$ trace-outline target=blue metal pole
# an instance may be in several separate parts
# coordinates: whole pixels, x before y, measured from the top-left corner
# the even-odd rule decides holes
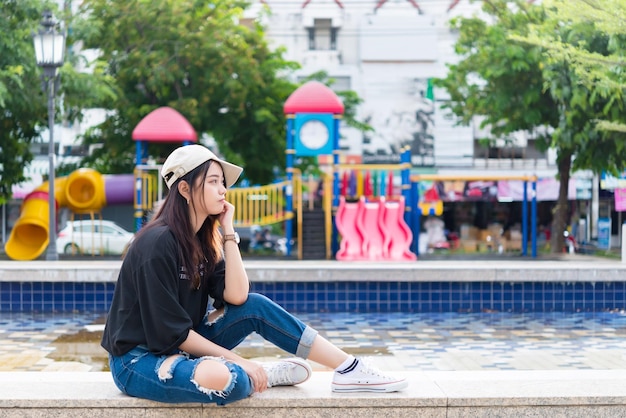
[[[532,193],[531,216],[531,235],[532,245],[531,249],[533,258],[537,258],[537,203],[536,192],[537,184],[535,179],[532,183]]]
[[[419,182],[411,182],[411,189],[413,212],[412,211],[413,220],[412,224],[413,237],[413,241],[412,248],[414,253],[419,256],[419,239],[421,227],[421,211],[418,204],[419,200]]]
[[[332,213],[332,220],[331,251],[333,258],[339,249],[338,232],[336,225],[336,214],[338,209],[340,197],[340,183],[339,172],[337,168],[340,162],[339,147],[339,130],[340,120],[337,114],[333,120],[334,125],[333,134],[333,190]]]
[[[527,254],[528,225],[528,201],[527,188],[528,182],[524,179],[523,186],[523,194],[522,217],[522,255],[526,256]]]
[[[402,166],[401,175],[401,182],[402,194],[404,198],[405,202],[405,208],[404,217],[405,221],[410,228],[412,225],[412,221],[411,212],[413,209],[411,198],[410,183],[410,148],[406,147],[401,155],[401,162]]]
[[[286,171],[288,183],[286,193],[286,210],[288,215],[293,217],[293,183],[292,185],[293,177],[294,155],[295,154],[293,133],[294,125],[294,115],[287,115],[286,152]],[[291,242],[293,234],[293,221],[290,216],[286,221],[285,225],[286,243],[286,254],[288,257],[291,253]]]
[[[142,180],[139,172],[136,166],[135,173],[135,205],[134,209],[135,227],[135,232],[137,232],[141,229],[143,222],[142,199],[141,200],[142,192]],[[135,163],[137,167],[142,164],[143,148],[143,141],[136,141],[136,161]]]

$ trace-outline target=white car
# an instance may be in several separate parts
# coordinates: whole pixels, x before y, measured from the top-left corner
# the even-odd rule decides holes
[[[106,254],[119,255],[123,254],[134,237],[134,234],[126,230],[114,222],[105,220],[99,220],[89,220],[69,221],[64,229],[59,232],[56,243],[58,251],[68,255],[81,254]]]

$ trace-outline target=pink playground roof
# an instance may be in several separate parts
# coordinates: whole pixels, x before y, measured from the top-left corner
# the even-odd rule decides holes
[[[137,125],[131,134],[134,141],[158,142],[183,142],[188,141],[193,142],[197,142],[197,134],[186,118],[173,108],[167,107],[162,107],[154,110],[144,117]]]
[[[343,114],[344,110],[344,105],[338,96],[328,87],[321,82],[313,81],[309,81],[297,89],[289,96],[284,105],[284,114],[305,113],[324,113]]]

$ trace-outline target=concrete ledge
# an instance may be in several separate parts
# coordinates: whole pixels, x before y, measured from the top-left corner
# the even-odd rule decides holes
[[[0,372],[0,416],[5,418],[30,417],[165,417],[169,418],[186,417],[360,417],[496,417],[540,416],[593,417],[626,416],[626,370],[576,370],[572,371],[492,371],[450,372],[404,372],[410,382],[409,388],[403,392],[388,394],[359,393],[351,394],[335,394],[330,391],[331,372],[315,372],[313,378],[304,384],[296,387],[272,388],[264,393],[225,407],[208,404],[165,404],[133,398],[121,394],[112,382],[110,374],[101,372],[89,373],[56,372],[48,373],[24,372]]]
[[[457,261],[379,262],[344,262],[332,260],[278,261],[244,260],[250,281],[257,282],[328,282],[347,281],[360,282],[369,281],[448,282],[603,282],[623,281],[626,274],[626,263],[612,260],[584,259],[575,258],[571,260],[551,261],[519,260]],[[64,282],[97,283],[116,282],[122,261],[88,260],[90,261],[0,261],[0,282],[31,282]]]

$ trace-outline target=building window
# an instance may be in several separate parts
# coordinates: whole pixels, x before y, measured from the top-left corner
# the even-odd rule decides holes
[[[332,19],[314,19],[314,27],[307,28],[308,34],[309,50],[336,50],[337,28],[332,27]]]
[[[331,87],[335,92],[342,91],[346,91],[351,89],[351,78],[348,76],[333,76],[334,82],[332,86]]]
[[[308,36],[309,50],[314,50],[316,49],[315,40],[315,28],[313,27],[309,27],[308,29],[307,27]]]

